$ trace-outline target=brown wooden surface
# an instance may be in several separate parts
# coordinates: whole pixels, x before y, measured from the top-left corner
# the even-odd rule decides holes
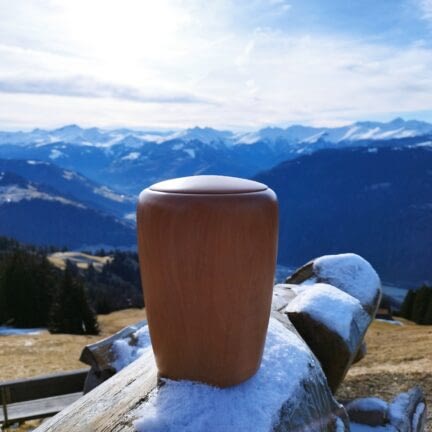
[[[141,405],[150,392],[157,384],[157,370],[154,361],[152,349],[148,348],[141,357],[117,374],[90,392],[79,399],[73,404],[36,429],[36,432],[135,432],[132,422],[131,412],[136,408]]]
[[[0,382],[0,401],[2,408],[0,414],[0,423],[5,423],[9,424],[16,421],[25,420],[50,416],[58,412],[76,400],[82,394],[88,371],[88,369],[80,369],[81,370],[46,375],[25,379],[11,380]]]
[[[191,194],[158,192],[147,189],[141,193],[137,213],[140,263],[148,322],[157,364],[161,375],[175,379],[187,379],[204,382],[222,387],[237,384],[254,374],[260,364],[270,310],[277,245],[277,203],[275,195],[270,189],[258,192],[228,193],[226,183],[222,194],[215,182],[215,192],[206,184],[206,194],[200,194],[195,191]],[[184,192],[186,187],[183,183],[180,189]],[[239,189],[237,182],[232,190]]]
[[[73,393],[82,392],[85,380],[88,372],[88,368],[78,370],[39,376],[31,378],[4,381],[0,382],[0,390],[4,388],[7,389],[8,397],[7,404],[14,403],[68,394]]]
[[[8,424],[11,424],[20,421],[49,417],[56,414],[68,406],[72,404],[82,396],[82,392],[79,392],[70,394],[46,398],[11,404],[7,408],[7,414]],[[5,421],[3,410],[0,413],[0,424]]]

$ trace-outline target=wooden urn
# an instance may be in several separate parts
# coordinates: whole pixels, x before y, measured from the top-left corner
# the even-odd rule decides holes
[[[138,245],[143,288],[150,335],[160,376],[175,379],[184,379],[202,382],[220,387],[235,385],[251,377],[259,369],[269,319],[277,251],[278,205],[275,193],[264,184],[239,178],[219,176],[193,176],[160,182],[140,192],[137,210]]]

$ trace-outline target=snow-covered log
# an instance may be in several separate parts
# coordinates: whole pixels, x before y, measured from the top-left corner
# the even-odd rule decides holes
[[[358,299],[364,308],[371,316],[375,316],[381,297],[381,283],[379,277],[371,265],[364,259],[358,255],[350,253],[335,255],[328,255],[317,258],[311,261],[303,266],[286,279],[286,284],[324,283],[332,285],[349,294]]]
[[[312,431],[347,431],[349,426],[345,410],[333,398],[320,364],[285,316],[273,311],[270,321],[262,364],[257,374],[242,384],[230,388],[220,389],[203,384],[184,381],[158,380],[151,347],[140,346],[140,342],[130,351],[117,346],[119,359],[125,364],[127,356],[131,359],[138,358],[111,378],[84,396],[74,404],[38,428],[38,432],[103,431],[210,431],[291,431],[295,430]],[[138,336],[137,340],[145,344],[145,339]]]
[[[99,385],[111,377],[117,372],[116,363],[115,350],[112,348],[117,344],[125,342],[132,347],[136,342],[135,337],[136,332],[148,323],[144,320],[132,325],[131,325],[112,335],[95,343],[86,346],[83,350],[80,357],[80,361],[91,367],[86,380],[84,388],[84,393],[86,393]]]
[[[366,397],[353,400],[344,404],[351,422],[375,427],[387,425],[386,424],[389,420],[388,418],[389,404],[383,400],[375,397]]]
[[[355,431],[359,430],[371,432],[377,431],[394,432],[421,432],[425,430],[427,415],[426,405],[424,396],[421,390],[417,386],[409,391],[397,395],[390,404],[381,399],[373,397],[357,399],[343,404],[345,405],[351,424],[351,430]]]
[[[333,286],[321,283],[309,286],[301,292],[287,305],[285,310],[294,326],[319,360],[326,375],[331,389],[335,393],[355,359],[363,341],[366,331],[372,320],[370,316],[363,308],[357,299]]]
[[[398,432],[421,432],[425,429],[427,417],[427,412],[425,398],[423,393],[419,387],[416,387],[405,393],[402,393],[395,398],[394,398],[389,407],[389,419],[391,424],[395,427]]]

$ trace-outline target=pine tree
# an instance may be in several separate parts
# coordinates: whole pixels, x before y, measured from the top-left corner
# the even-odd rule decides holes
[[[54,299],[51,310],[51,318],[49,326],[49,330],[54,333],[91,334],[99,334],[99,329],[96,316],[89,303],[83,283],[78,276],[74,276],[76,273],[76,267],[68,261],[64,273],[61,283]]]
[[[3,263],[3,270],[1,276],[1,294],[3,306],[1,314],[2,321],[7,321],[18,327],[33,327],[46,326],[48,319],[48,313],[51,301],[51,293],[52,285],[55,284],[55,275],[52,266],[43,254],[18,249],[9,254]]]
[[[428,286],[424,285],[416,292],[415,300],[413,304],[412,315],[412,320],[418,324],[423,324],[423,319],[425,315],[427,310],[430,297],[431,290]]]
[[[431,293],[429,300],[429,301],[425,314],[423,318],[423,324],[428,325],[432,325],[432,295]]]
[[[412,314],[414,301],[416,296],[416,294],[414,290],[409,290],[405,297],[400,309],[399,314],[400,316],[409,320],[413,319],[412,318]]]

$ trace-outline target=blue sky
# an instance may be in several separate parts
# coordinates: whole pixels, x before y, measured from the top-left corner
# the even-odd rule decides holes
[[[153,0],[28,0],[24,2],[0,0],[0,129],[25,129],[75,123],[86,126],[117,127],[182,128],[196,125],[240,129],[297,123],[320,125],[337,125],[359,120],[389,120],[398,116],[432,121],[432,0],[360,0],[356,1],[282,0]]]

